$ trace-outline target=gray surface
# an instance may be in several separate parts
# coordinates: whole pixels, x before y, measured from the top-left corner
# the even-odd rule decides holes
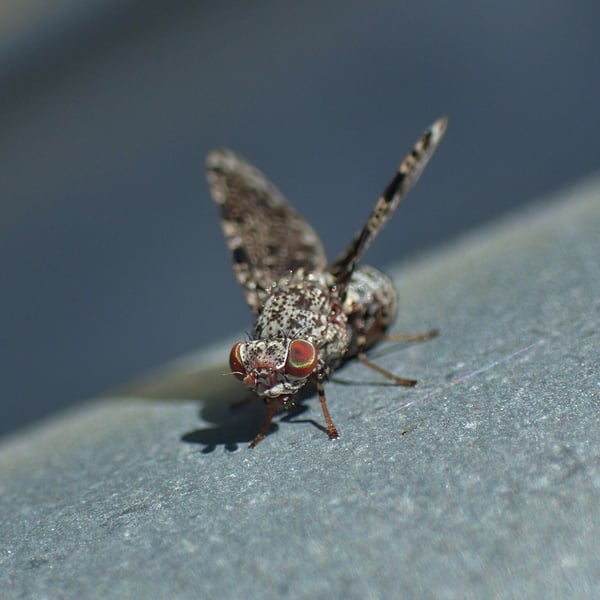
[[[214,146],[229,145],[259,165],[317,228],[331,257],[337,254],[355,233],[405,151],[427,124],[443,113],[451,117],[448,134],[423,179],[369,252],[368,260],[378,267],[436,244],[600,168],[600,45],[598,0],[529,0],[525,2],[437,2],[380,2],[374,7],[362,0],[340,2],[171,0],[13,0],[21,9],[44,2],[44,10],[30,9],[30,25],[2,18],[0,44],[0,375],[6,398],[0,405],[0,434],[41,415],[130,379],[133,375],[248,326],[248,312],[232,272],[215,211],[201,172],[204,155]]]
[[[600,179],[564,192],[558,199],[395,270],[403,304],[398,330],[415,331],[440,326],[441,338],[386,354],[379,362],[403,375],[419,377],[422,384],[413,390],[328,384],[329,407],[343,437],[334,443],[306,419],[323,422],[316,400],[309,400],[297,423],[284,422],[253,451],[244,448],[260,423],[260,404],[230,410],[227,405],[241,397],[213,368],[194,377],[192,367],[226,355],[228,346],[191,358],[109,400],[97,401],[6,442],[0,448],[0,584],[4,598],[34,597],[114,597],[290,597],[591,598],[600,597],[600,370],[599,366],[600,250]],[[372,378],[361,365],[351,364],[340,374],[346,379]]]

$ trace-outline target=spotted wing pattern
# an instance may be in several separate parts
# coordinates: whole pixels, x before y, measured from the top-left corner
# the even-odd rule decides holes
[[[345,250],[332,264],[329,269],[339,283],[338,288],[342,294],[349,281],[359,261],[374,239],[391,217],[401,200],[417,181],[442,138],[447,128],[447,117],[442,117],[433,123],[429,129],[425,132],[399,166],[396,173],[376,203],[365,225]]]
[[[258,313],[272,284],[285,275],[303,268],[307,272],[321,272],[325,267],[327,262],[321,241],[310,225],[290,206],[274,185],[270,183],[264,175],[244,159],[227,149],[211,151],[206,160],[207,177],[212,196],[220,211],[222,228],[231,254],[236,277],[243,289],[247,302],[254,313]]]

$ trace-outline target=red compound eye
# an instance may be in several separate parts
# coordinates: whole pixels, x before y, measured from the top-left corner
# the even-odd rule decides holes
[[[317,363],[318,358],[317,347],[312,343],[303,339],[298,339],[291,342],[285,365],[285,372],[295,377],[306,377],[312,373]]]
[[[230,370],[238,379],[243,380],[246,375],[240,353],[241,343],[236,343],[232,348],[230,352],[229,360]]]

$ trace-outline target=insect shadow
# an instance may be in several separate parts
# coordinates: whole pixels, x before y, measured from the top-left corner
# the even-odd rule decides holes
[[[187,443],[203,445],[202,453],[207,454],[215,451],[217,447],[223,446],[226,451],[233,452],[238,450],[240,446],[247,446],[255,437],[257,432],[264,421],[267,410],[263,401],[250,393],[236,401],[231,402],[231,394],[227,401],[222,397],[215,396],[209,399],[203,398],[199,416],[200,420],[214,425],[193,430],[182,435],[181,440]],[[316,388],[302,390],[295,403],[283,411],[279,422],[309,424],[326,433],[326,428],[313,419],[300,417],[310,409],[303,401],[316,394]],[[267,436],[279,430],[278,423],[272,421]]]

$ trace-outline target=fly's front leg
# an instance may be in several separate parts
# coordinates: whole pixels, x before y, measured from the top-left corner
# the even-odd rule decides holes
[[[339,434],[331,418],[326,402],[324,387],[322,379],[318,378],[316,384],[319,401],[321,406],[327,427],[327,431],[329,439],[335,439],[339,438]]]
[[[278,405],[277,399],[272,399],[267,404],[267,415],[260,428],[259,432],[256,436],[250,443],[248,447],[251,448],[255,448],[257,444],[265,438],[269,431],[272,420],[277,411]]]

